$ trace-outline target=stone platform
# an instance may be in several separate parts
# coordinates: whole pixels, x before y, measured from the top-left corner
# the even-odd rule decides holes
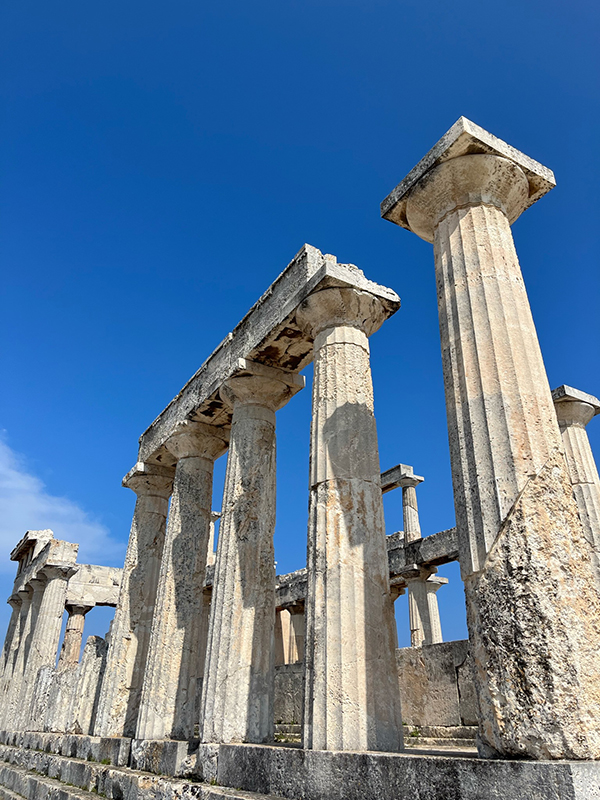
[[[237,745],[201,745],[197,742],[147,742],[58,734],[1,732],[0,737],[0,800],[93,800],[93,795],[113,800],[179,800],[183,798],[246,800],[406,800],[571,800],[594,800],[600,797],[600,762],[546,762],[478,759],[472,749],[406,749],[402,754],[307,751],[295,746]],[[147,769],[135,768],[144,756]]]

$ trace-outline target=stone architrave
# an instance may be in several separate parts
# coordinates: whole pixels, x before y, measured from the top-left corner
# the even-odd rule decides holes
[[[135,736],[140,698],[165,537],[166,520],[174,473],[173,468],[139,462],[123,480],[123,485],[133,490],[137,496],[117,607],[111,629],[107,662],[102,684],[94,734],[101,736]]]
[[[167,447],[177,461],[148,655],[141,698],[136,739],[192,739],[197,721],[197,683],[202,671],[200,660],[201,617],[202,597],[212,520],[211,508],[214,460],[226,451],[229,439],[228,431],[198,422],[188,421],[181,424],[167,442]]]
[[[85,615],[91,610],[91,606],[67,605],[66,608],[68,615],[62,647],[58,665],[59,669],[75,665],[79,662],[84,628],[85,624]]]
[[[600,412],[600,399],[569,386],[563,385],[554,390],[552,394],[556,413],[563,442],[574,495],[579,511],[585,534],[594,552],[594,561],[597,574],[600,581],[600,478],[585,426]]]
[[[402,727],[395,657],[395,621],[390,590],[368,338],[386,319],[380,300],[372,294],[350,288],[327,288],[310,295],[299,307],[295,320],[314,339],[313,409],[311,435],[306,619],[304,747],[311,749],[396,751],[402,748]]]
[[[221,396],[234,408],[220,524],[202,697],[201,736],[203,742],[265,742],[273,737],[275,574],[273,542],[276,501],[276,464],[275,411],[286,403],[305,384],[301,376],[262,366],[257,374],[229,378],[221,389]]]
[[[68,578],[77,571],[75,565],[55,566],[46,565],[38,575],[37,581],[45,580],[35,621],[32,625],[30,646],[25,661],[22,686],[18,698],[19,713],[15,715],[15,727],[26,729],[29,723],[31,703],[39,670],[45,667],[55,668],[67,590]]]
[[[579,519],[542,357],[510,227],[524,210],[555,185],[552,172],[462,117],[382,204],[382,215],[434,244],[436,276],[450,446],[460,556],[480,710],[479,745],[481,754],[554,759],[600,759],[600,602],[593,574],[590,548]]]

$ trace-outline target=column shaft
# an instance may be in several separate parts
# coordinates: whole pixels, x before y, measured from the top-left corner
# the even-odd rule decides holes
[[[382,322],[377,301],[369,294],[340,289],[327,289],[310,296],[297,313],[297,320],[314,335],[313,411],[311,437],[306,619],[304,746],[311,749],[396,751],[402,747],[401,717],[395,657],[394,614],[390,591],[368,340],[365,327],[371,332]]]
[[[139,464],[124,480],[124,484],[135,491],[137,496],[123,573],[119,598],[110,634],[106,669],[102,683],[95,726],[95,736],[135,736],[140,697],[148,647],[164,541],[168,505],[174,470],[150,465]]]
[[[189,422],[166,445],[178,458],[175,475],[161,568],[136,736],[140,739],[166,738],[189,739],[193,737],[198,705],[197,690],[202,668],[200,664],[201,606],[210,535],[213,470],[213,459],[226,450],[228,437],[207,425]]]
[[[0,709],[0,723],[4,729],[8,730],[12,729],[12,698],[18,696],[24,665],[25,643],[31,623],[31,611],[33,595],[33,587],[28,587],[18,593],[21,601],[17,627],[4,669],[1,686]]]
[[[85,615],[92,608],[87,606],[67,606],[68,616],[62,648],[59,660],[59,668],[76,665],[79,661],[84,628],[85,624]]]
[[[265,406],[235,402],[221,517],[202,698],[201,733],[203,742],[264,742],[273,736],[273,645],[275,610],[275,577],[273,539],[275,520],[276,455],[275,450],[275,413]]]

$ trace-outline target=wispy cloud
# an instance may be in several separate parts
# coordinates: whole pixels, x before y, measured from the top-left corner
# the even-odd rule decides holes
[[[14,574],[16,565],[8,559],[10,551],[27,530],[52,529],[56,538],[80,544],[78,562],[116,565],[121,563],[124,553],[124,545],[111,537],[110,530],[90,513],[68,498],[55,496],[49,493],[42,480],[28,469],[24,458],[13,451],[0,434],[0,575]]]

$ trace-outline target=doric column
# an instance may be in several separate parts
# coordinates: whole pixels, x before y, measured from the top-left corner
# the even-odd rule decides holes
[[[406,473],[402,474],[399,480],[399,484],[402,489],[404,541],[407,544],[416,540],[422,538],[419,516],[416,492],[416,487],[424,480],[422,477],[412,474],[412,469],[407,469]]]
[[[430,571],[421,569],[418,576],[414,578],[406,578],[408,593],[409,619],[411,639],[411,647],[418,647],[443,642],[438,603],[436,593],[441,586],[447,584],[449,580],[437,576]]]
[[[17,592],[17,598],[14,602],[20,607],[16,623],[16,627],[3,671],[0,687],[0,726],[3,730],[12,728],[11,713],[11,696],[18,692],[17,685],[22,677],[24,644],[27,633],[33,592],[31,586]]]
[[[4,677],[5,671],[10,663],[12,654],[18,642],[19,625],[19,621],[21,614],[22,599],[18,593],[11,595],[7,602],[11,606],[12,611],[3,647],[0,665],[0,684]]]
[[[306,618],[304,746],[311,749],[396,751],[402,747],[401,717],[395,656],[394,612],[390,590],[368,338],[385,320],[380,301],[371,294],[350,288],[327,288],[309,296],[297,311],[297,322],[314,340],[313,410],[311,436]]]
[[[139,740],[161,738],[192,739],[197,721],[197,683],[201,674],[200,647],[202,597],[211,527],[211,509],[214,460],[226,451],[229,438],[228,431],[198,422],[189,421],[182,424],[166,442],[167,448],[177,459],[149,649],[144,678],[136,736]]]
[[[27,728],[30,717],[30,706],[34,691],[37,674],[42,667],[55,667],[67,592],[68,579],[76,572],[76,567],[70,565],[60,566],[46,565],[38,576],[38,580],[43,576],[45,582],[37,616],[31,630],[31,641],[25,664],[22,687],[19,699],[21,711],[17,718],[19,727]]]
[[[556,413],[563,442],[573,491],[586,537],[594,552],[594,561],[597,575],[600,581],[600,478],[585,426],[600,412],[600,401],[596,397],[564,385],[554,390],[552,394]]]
[[[84,628],[85,624],[85,615],[91,610],[92,606],[67,605],[66,608],[68,615],[62,647],[58,665],[59,669],[70,666],[76,665],[79,661]]]
[[[233,414],[213,588],[209,635],[202,694],[201,737],[204,742],[264,742],[273,736],[273,645],[275,613],[275,574],[273,536],[275,523],[276,481],[275,411],[303,386],[303,379],[296,375],[262,367],[262,373],[229,379],[220,394],[233,408]]]
[[[135,736],[140,696],[154,609],[164,541],[169,498],[175,469],[139,462],[123,481],[123,485],[133,490],[137,496],[123,572],[119,598],[110,634],[106,669],[102,684],[94,734],[101,736]]]
[[[434,244],[442,352],[461,569],[465,585],[467,615],[480,708],[480,754],[550,758],[600,758],[600,693],[600,599],[594,583],[590,551],[577,513],[545,369],[509,225],[553,183],[550,171],[463,119],[459,122],[384,203],[384,214]]]

